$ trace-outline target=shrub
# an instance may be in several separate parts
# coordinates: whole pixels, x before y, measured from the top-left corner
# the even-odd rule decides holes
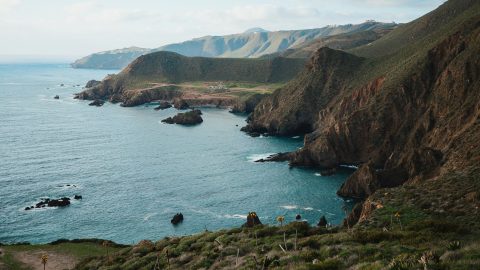
[[[342,269],[342,263],[339,261],[335,259],[327,259],[323,261],[316,264],[312,264],[308,266],[308,269],[317,270],[333,270]]]
[[[375,230],[370,230],[366,231],[356,231],[354,232],[352,237],[354,241],[364,244],[369,243],[378,243],[383,241],[387,241],[395,240],[401,238],[401,235],[391,232],[387,232]]]

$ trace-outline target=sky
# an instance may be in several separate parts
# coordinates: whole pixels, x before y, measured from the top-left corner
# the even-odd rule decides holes
[[[71,60],[95,52],[133,46],[153,48],[172,43],[208,35],[223,35],[243,32],[251,27],[261,27],[268,30],[284,30],[318,28],[327,25],[334,25],[363,22],[370,19],[378,21],[404,23],[419,17],[442,4],[445,0],[255,0],[137,0],[133,1],[119,0],[0,0],[0,61],[20,59],[66,59]]]

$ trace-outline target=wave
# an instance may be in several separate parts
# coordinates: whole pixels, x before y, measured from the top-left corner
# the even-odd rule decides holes
[[[303,210],[308,211],[312,211],[315,209],[311,207],[306,207],[304,208],[303,209]]]
[[[318,176],[322,176],[321,173],[316,173],[313,175]]]
[[[285,206],[280,206],[280,207],[285,209],[290,210],[298,209],[298,206],[296,205],[283,205]]]
[[[222,216],[225,218],[234,219],[246,219],[247,217],[247,215],[235,214],[233,215],[227,214]]]
[[[270,156],[276,154],[274,153],[264,153],[262,154],[253,154],[246,157],[246,159],[250,162],[254,162],[258,160],[268,158]]]
[[[299,136],[293,136],[292,139],[299,139],[301,137]]]
[[[338,165],[341,167],[353,169],[358,169],[358,166],[354,165]]]
[[[146,221],[147,221],[153,216],[157,214],[155,213],[148,213],[148,214],[144,216],[143,220]]]

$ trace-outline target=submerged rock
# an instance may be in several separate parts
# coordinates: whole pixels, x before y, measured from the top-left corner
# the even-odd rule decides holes
[[[302,218],[300,214],[297,214],[295,218],[297,220],[301,220],[301,218]]]
[[[95,106],[99,107],[103,105],[104,105],[105,101],[98,99],[94,100],[93,102],[89,103],[89,106]]]
[[[168,124],[193,125],[199,124],[203,122],[203,120],[201,116],[202,114],[200,110],[194,110],[184,113],[179,113],[175,116],[172,118],[171,116],[165,119],[161,121]]]
[[[256,212],[249,212],[247,216],[247,220],[246,223],[243,224],[242,227],[253,227],[257,225],[261,225],[262,224]]]
[[[80,195],[75,195],[74,198],[75,200],[79,200],[84,198]]]
[[[163,102],[160,102],[158,107],[154,108],[156,110],[162,110],[167,109],[172,107],[172,106],[169,102],[165,101],[161,101]]]
[[[59,99],[59,95],[55,95],[54,98],[55,99]]]
[[[171,223],[174,225],[176,225],[183,221],[184,218],[182,213],[177,213],[177,215],[176,213],[172,219],[171,218]]]

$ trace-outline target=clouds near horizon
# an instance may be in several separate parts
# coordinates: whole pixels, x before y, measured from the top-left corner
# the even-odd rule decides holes
[[[0,34],[3,40],[0,44],[0,55],[60,55],[75,57],[98,51],[133,46],[152,48],[174,42],[178,42],[206,35],[221,35],[238,33],[252,27],[260,27],[270,30],[281,30],[315,28],[335,24],[360,23],[368,19],[389,22],[408,22],[434,9],[444,1],[440,0],[346,0],[328,1],[290,0],[276,1],[272,0],[258,1],[249,0],[233,1],[206,0],[202,1],[169,1],[139,0],[134,2],[107,0],[42,0],[0,0]]]

